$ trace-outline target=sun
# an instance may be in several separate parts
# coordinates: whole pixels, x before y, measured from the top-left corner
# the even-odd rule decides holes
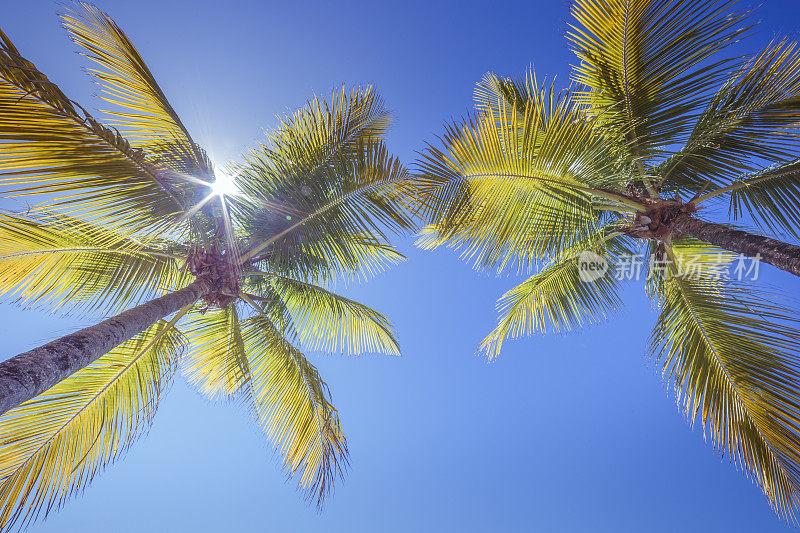
[[[233,196],[238,195],[239,191],[234,177],[219,170],[215,170],[215,181],[210,184],[211,191],[213,195],[222,196]]]

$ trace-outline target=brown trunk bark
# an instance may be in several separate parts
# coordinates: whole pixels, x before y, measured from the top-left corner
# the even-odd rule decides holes
[[[759,256],[760,260],[791,273],[800,276],[800,246],[786,243],[766,237],[752,234],[744,231],[732,229],[719,224],[704,221],[687,216],[676,219],[672,228],[679,233],[690,236],[732,252],[739,253],[752,258]]]
[[[93,362],[116,346],[148,328],[158,320],[198,300],[207,290],[206,282],[196,281],[186,287],[155,299],[108,319],[13,357],[0,363],[0,415],[41,393]]]

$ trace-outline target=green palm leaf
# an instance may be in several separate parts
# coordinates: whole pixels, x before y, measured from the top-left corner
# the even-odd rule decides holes
[[[241,391],[248,384],[250,377],[249,363],[242,335],[240,319],[235,304],[231,304],[224,309],[192,315],[184,331],[189,341],[190,349],[181,366],[190,383],[211,399],[226,399],[231,398]]]
[[[613,177],[617,171],[617,156],[597,130],[595,121],[586,118],[580,105],[576,104],[569,92],[559,94],[538,90],[532,74],[526,83],[520,84],[507,99],[502,89],[509,85],[491,76],[482,86],[496,89],[493,97],[485,96],[480,113],[461,124],[448,126],[442,141],[442,149],[429,145],[420,162],[422,173],[417,181],[415,195],[432,225],[428,231],[436,231],[439,238],[425,241],[430,245],[448,242],[464,249],[464,254],[482,268],[504,267],[515,262],[522,268],[570,246],[573,240],[596,229],[600,215],[594,206],[600,197],[617,203],[622,197],[606,187],[616,188]]]
[[[170,244],[152,241],[148,246],[114,230],[69,216],[38,211],[26,216],[0,213],[0,295],[5,295],[26,306],[43,306],[51,310],[64,310],[72,313],[117,312],[137,304],[142,300],[181,288],[189,283],[190,275],[179,268],[179,257],[171,253]]]
[[[233,203],[234,218],[250,237],[252,244],[243,254],[243,260],[261,261],[265,257],[275,268],[307,274],[342,268],[352,271],[355,265],[351,253],[356,239],[364,240],[364,236],[385,240],[384,228],[398,231],[415,227],[410,212],[413,208],[403,194],[410,175],[397,159],[391,156],[382,142],[361,140],[347,150],[325,155],[325,162],[317,174],[308,174],[303,170],[298,174],[277,175],[268,148],[264,147],[262,154],[251,154],[245,165],[238,169],[237,182],[244,194]],[[328,265],[329,269],[315,269],[313,264],[297,263],[306,259]]]
[[[399,355],[399,349],[394,332],[385,317],[371,308],[312,284],[281,276],[273,276],[268,279],[275,292],[281,299],[291,318],[293,326],[297,330],[300,344],[311,350],[322,350],[328,352],[339,352],[357,355],[366,352]]]
[[[38,397],[3,415],[0,419],[0,525],[4,531],[18,522],[25,524],[63,504],[69,496],[86,487],[97,473],[120,456],[150,425],[161,397],[170,384],[181,341],[179,333],[169,324],[162,321],[136,337],[120,345],[94,363],[68,378]]]
[[[289,268],[285,270],[295,276],[301,271],[305,271],[310,279],[325,281],[332,278],[359,280],[364,281],[404,261],[405,257],[395,247],[380,240],[371,234],[354,234],[330,237],[330,241],[322,245],[304,246],[301,251],[306,254],[302,262],[294,263],[301,268]],[[326,236],[319,236],[319,240],[325,240]]]
[[[733,220],[740,220],[746,213],[759,228],[775,233],[787,232],[796,239],[800,239],[800,178],[800,159],[787,164],[772,166],[762,171],[743,178],[731,185],[730,198],[730,213]]]
[[[624,244],[623,237],[613,232],[601,232],[564,251],[547,264],[543,270],[504,294],[498,301],[497,308],[501,315],[498,325],[480,344],[479,349],[491,359],[497,358],[506,338],[545,333],[549,329],[563,333],[588,323],[598,322],[620,307],[621,303],[618,293],[619,287],[618,279],[610,271],[597,279],[588,281],[581,278],[579,259],[582,252],[590,252],[604,258],[611,264],[620,253],[631,253]]]
[[[800,336],[797,319],[788,314],[785,305],[776,303],[744,287],[703,278],[698,279],[674,277],[664,284],[662,309],[652,339],[653,351],[663,359],[664,372],[674,384],[678,398],[689,421],[698,419],[716,447],[744,469],[761,486],[773,507],[785,517],[793,520],[800,496],[800,399],[797,391]]]
[[[307,361],[300,351],[290,344],[257,305],[257,316],[241,320],[235,305],[231,304],[227,309],[193,316],[186,332],[192,349],[183,364],[190,381],[211,399],[227,399],[238,397],[251,411],[254,417],[278,450],[290,475],[298,475],[300,487],[321,504],[332,487],[335,477],[341,475],[347,464],[347,450],[344,436],[341,431],[337,412],[330,403],[330,392],[314,366]]]
[[[274,443],[283,458],[285,467],[291,475],[298,475],[300,486],[320,504],[332,488],[336,477],[341,475],[347,466],[348,456],[346,441],[341,429],[337,411],[330,402],[330,391],[314,366],[294,347],[284,339],[267,318],[259,315],[245,321],[242,330],[251,368],[250,397],[256,418]]]
[[[90,213],[95,220],[111,225],[123,225],[130,230],[163,231],[176,225],[185,205],[179,183],[171,183],[171,178],[146,161],[145,154],[134,148],[116,132],[103,126],[81,108],[82,113],[77,112],[75,105],[31,63],[23,58],[8,38],[0,31],[0,178],[5,194],[43,197],[50,205],[71,213]]]
[[[736,42],[749,28],[740,25],[746,13],[728,13],[733,1],[703,0],[575,0],[571,10],[576,22],[570,26],[568,37],[580,62],[573,69],[573,79],[588,88],[580,96],[602,120],[611,139],[624,139],[634,162],[660,155],[663,146],[676,142],[686,134],[691,120],[703,102],[702,95],[722,79],[732,62],[728,59],[711,59],[714,54]]]
[[[696,194],[704,188],[711,191],[725,187],[734,179],[757,170],[762,161],[786,162],[800,157],[796,143],[797,127],[800,122],[800,54],[795,43],[784,40],[773,43],[737,70],[715,94],[697,121],[685,146],[658,167],[656,172],[665,188],[673,190],[687,190]]]
[[[103,89],[102,99],[124,109],[106,111],[116,119],[111,121],[111,125],[119,129],[136,145],[155,155],[156,160],[179,172],[195,178],[209,180],[213,175],[211,164],[203,150],[195,142],[171,105],[146,64],[124,31],[106,14],[90,4],[78,2],[79,9],[67,11],[62,17],[65,27],[73,40],[85,50],[85,55],[102,68],[89,70]]]

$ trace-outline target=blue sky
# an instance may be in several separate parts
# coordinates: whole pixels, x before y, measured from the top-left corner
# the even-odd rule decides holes
[[[353,466],[321,514],[303,500],[263,438],[238,407],[209,404],[179,379],[164,401],[150,434],[66,507],[29,531],[198,531],[362,532],[605,531],[785,531],[758,488],[706,444],[699,428],[691,432],[661,380],[659,366],[646,355],[647,338],[657,316],[637,285],[626,290],[627,309],[609,322],[569,336],[548,336],[509,342],[499,360],[490,364],[475,355],[475,346],[495,324],[494,302],[514,281],[475,272],[450,251],[422,253],[400,239],[409,261],[365,284],[342,290],[388,315],[398,330],[403,352],[402,358],[313,356],[332,389],[349,441]],[[410,164],[424,141],[441,131],[442,123],[469,111],[474,83],[487,71],[519,76],[533,62],[538,73],[566,82],[572,58],[563,37],[569,2],[286,2],[174,0],[98,1],[129,33],[186,123],[218,162],[253,146],[279,114],[293,110],[315,92],[325,94],[342,84],[374,83],[396,114],[389,147]],[[57,24],[55,1],[32,0],[0,3],[0,25],[28,57],[76,100],[93,105],[91,81],[79,70],[84,64]],[[0,304],[0,330],[6,354],[12,355],[87,324],[16,309]],[[752,44],[757,47],[776,35],[797,34],[800,6],[795,0],[769,0],[756,14],[763,22]],[[763,276],[788,294],[798,294],[800,281],[766,267]]]

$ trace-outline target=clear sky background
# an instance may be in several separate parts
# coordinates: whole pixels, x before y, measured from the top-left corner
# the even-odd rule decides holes
[[[267,442],[239,407],[210,404],[178,379],[162,404],[150,434],[61,511],[30,528],[30,532],[249,531],[352,533],[434,532],[627,531],[781,532],[789,529],[774,516],[760,490],[706,444],[699,428],[691,432],[661,380],[660,367],[645,352],[656,316],[638,284],[626,290],[627,309],[607,323],[570,336],[551,336],[508,342],[499,360],[490,364],[475,355],[475,346],[495,325],[494,302],[515,280],[475,272],[449,250],[422,253],[400,239],[409,261],[365,284],[341,290],[387,314],[398,330],[403,357],[312,356],[330,385],[349,441],[353,466],[321,514],[296,491]],[[294,110],[316,91],[323,95],[342,84],[375,84],[396,116],[389,147],[410,164],[425,141],[471,108],[473,85],[489,69],[504,75],[522,75],[529,64],[566,85],[572,57],[563,36],[568,15],[568,1],[422,2],[131,0],[98,0],[131,36],[185,122],[218,162],[253,146],[279,114]],[[0,25],[18,47],[73,98],[93,107],[91,82],[80,69],[86,65],[57,23],[58,4],[49,0],[0,1]],[[66,320],[1,304],[0,321],[3,354],[10,356],[91,322]],[[762,45],[775,35],[798,35],[800,1],[766,0],[756,16],[763,21],[752,45]],[[800,281],[766,266],[763,277],[789,294],[799,295]]]

